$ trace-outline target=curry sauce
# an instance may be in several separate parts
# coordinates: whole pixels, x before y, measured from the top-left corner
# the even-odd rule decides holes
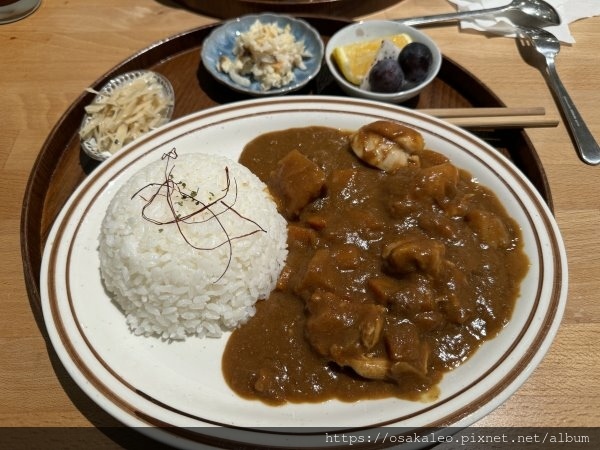
[[[350,148],[352,133],[324,127],[307,127],[274,132],[259,136],[246,146],[239,160],[267,184],[288,222],[288,258],[275,290],[266,301],[258,302],[256,315],[230,335],[221,366],[227,383],[238,395],[276,405],[288,402],[319,402],[334,398],[345,401],[390,397],[418,400],[435,398],[437,385],[444,373],[460,365],[487,340],[493,338],[510,318],[528,264],[518,226],[491,191],[474,181],[470,174],[453,166],[444,155],[424,149],[415,160],[391,173],[366,165]]]

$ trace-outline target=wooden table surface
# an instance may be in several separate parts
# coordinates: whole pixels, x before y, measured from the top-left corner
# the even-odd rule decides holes
[[[29,303],[22,268],[19,227],[22,199],[29,174],[40,149],[55,123],[85,88],[118,63],[140,49],[176,33],[219,20],[184,9],[169,1],[157,0],[44,0],[39,10],[24,20],[0,26],[0,186],[1,297],[0,330],[0,427],[83,427],[113,425],[113,421],[76,388],[64,369],[48,349]],[[508,401],[476,424],[490,426],[600,426],[600,300],[600,196],[598,192],[600,168],[584,165],[577,157],[563,122],[556,128],[531,129],[527,132],[539,154],[552,190],[555,215],[565,241],[568,255],[569,283],[568,303],[560,329],[546,357],[522,387]],[[427,28],[444,53],[480,78],[509,106],[544,106],[549,114],[558,116],[556,106],[540,72],[523,60],[513,39],[486,36],[478,33],[460,32],[456,25]],[[600,140],[600,60],[597,53],[600,40],[600,16],[573,23],[570,28],[577,42],[572,46],[563,46],[557,62],[561,77],[594,135]],[[407,0],[364,17],[392,18],[453,10],[445,0]],[[99,433],[97,444],[110,448],[119,445]]]

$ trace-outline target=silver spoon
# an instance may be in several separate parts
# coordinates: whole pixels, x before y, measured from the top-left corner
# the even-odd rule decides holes
[[[529,43],[536,51],[544,57],[545,61],[540,67],[546,78],[549,86],[560,108],[568,127],[580,158],[586,163],[592,165],[600,164],[600,147],[594,138],[560,79],[555,66],[555,56],[560,52],[560,42],[554,35],[543,29],[519,27],[518,32],[526,39],[525,44]]]
[[[421,25],[442,22],[448,22],[480,16],[487,16],[501,13],[518,14],[520,20],[516,20],[515,22],[522,25],[537,25],[542,26],[555,25],[559,25],[561,21],[560,17],[555,9],[549,4],[542,0],[513,0],[508,4],[503,6],[469,11],[460,11],[453,13],[441,14],[395,20],[409,26]]]

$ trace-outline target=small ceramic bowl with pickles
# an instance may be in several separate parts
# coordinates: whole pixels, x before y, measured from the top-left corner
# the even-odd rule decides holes
[[[347,95],[391,103],[402,103],[416,96],[435,79],[441,67],[442,55],[438,46],[428,35],[421,31],[399,22],[383,20],[367,20],[346,26],[333,35],[327,44],[325,51],[326,64],[338,84]],[[382,51],[381,46],[385,40],[386,49]]]
[[[232,19],[214,30],[205,40],[201,52],[201,60],[207,71],[219,82],[238,92],[255,97],[282,95],[301,89],[315,77],[321,68],[324,50],[324,44],[317,30],[306,21],[286,14],[262,13],[248,15]],[[300,46],[303,50],[302,65],[295,61],[292,65],[292,77],[288,81],[272,83],[266,81],[270,74],[280,75],[280,70],[274,66],[286,67]],[[246,69],[251,65],[255,66],[248,73],[240,74],[235,68],[237,62]],[[245,50],[241,56],[236,55],[240,38],[244,35],[241,46]],[[226,70],[222,62],[223,57],[231,62],[232,70]],[[257,79],[256,74],[263,74],[263,80]],[[252,38],[258,38],[257,43],[251,42]],[[275,47],[280,54],[274,53]],[[253,37],[248,36],[249,32]]]

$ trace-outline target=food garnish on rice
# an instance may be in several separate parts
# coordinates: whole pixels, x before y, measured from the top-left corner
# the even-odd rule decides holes
[[[256,301],[267,296],[274,287],[287,254],[286,241],[287,237],[286,222],[279,214],[266,186],[245,167],[222,156],[199,154],[178,155],[175,149],[138,172],[119,189],[109,206],[100,233],[100,268],[105,287],[126,315],[129,326],[138,335],[156,335],[169,339],[182,339],[189,335],[216,337],[246,321],[254,314]]]

